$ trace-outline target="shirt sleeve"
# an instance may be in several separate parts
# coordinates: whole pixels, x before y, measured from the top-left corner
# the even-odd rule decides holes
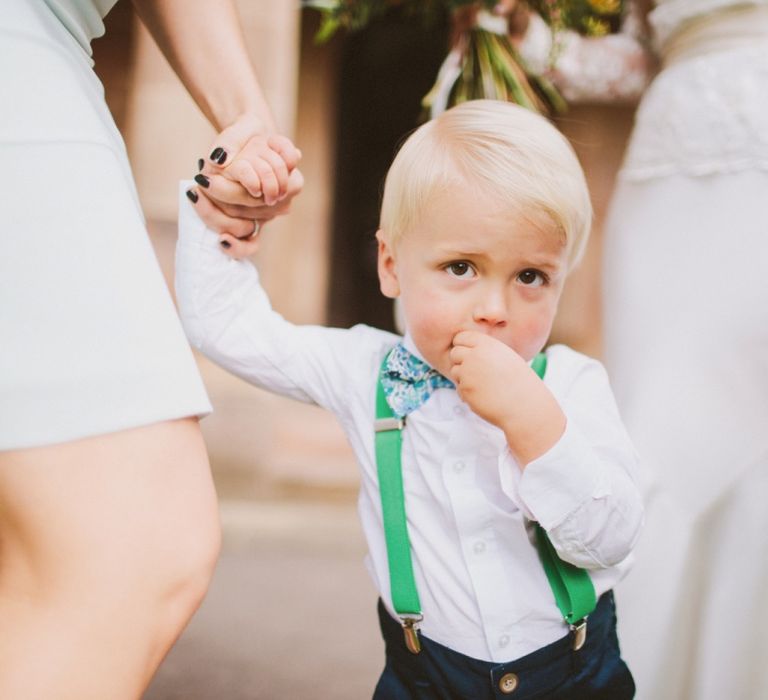
[[[270,391],[327,408],[342,416],[350,402],[350,388],[354,379],[370,375],[370,385],[374,383],[377,354],[382,355],[397,339],[389,333],[361,325],[350,329],[336,329],[310,325],[293,325],[272,309],[268,296],[260,284],[257,270],[249,260],[237,261],[225,255],[220,248],[217,235],[206,227],[184,195],[185,182],[180,189],[179,238],[177,245],[175,286],[180,317],[191,344],[214,362],[246,381]]]
[[[501,468],[502,488],[529,519],[536,520],[546,530],[553,545],[562,559],[582,568],[597,569],[614,566],[626,558],[636,543],[643,521],[642,499],[635,482],[638,461],[637,456],[620,418],[605,371],[599,362],[572,354],[584,360],[562,395],[556,395],[567,418],[566,430],[557,443],[548,451],[521,470],[509,451],[502,457]]]
[[[521,54],[533,71],[548,76],[568,102],[601,102],[634,101],[639,98],[651,77],[654,61],[643,31],[644,24],[638,13],[636,5],[630,5],[630,10],[618,33],[597,37],[585,37],[572,30],[561,30],[554,34],[539,15],[532,14],[529,28],[520,48]]]

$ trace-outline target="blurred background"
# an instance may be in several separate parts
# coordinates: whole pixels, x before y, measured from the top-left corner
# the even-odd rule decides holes
[[[333,418],[317,408],[274,397],[241,382],[199,356],[198,361],[216,411],[202,422],[220,500],[225,539],[219,568],[206,601],[172,651],[145,697],[149,700],[224,698],[235,700],[310,696],[317,699],[356,700],[370,696],[384,661],[375,614],[376,595],[363,566],[365,548],[355,515],[357,475],[353,456]],[[427,92],[447,51],[448,27],[436,25],[428,31],[393,14],[357,34],[334,37],[328,44],[316,46],[317,13],[299,9],[298,1],[240,0],[239,7],[245,34],[259,78],[282,131],[301,148],[306,185],[289,215],[269,224],[257,259],[275,308],[293,322],[348,326],[360,322],[392,328],[392,307],[378,292],[375,269],[377,210],[383,177],[400,139],[419,123],[421,97]],[[104,83],[108,102],[125,138],[152,240],[171,289],[178,180],[194,176],[197,159],[208,155],[214,134],[134,15],[130,2],[121,2],[107,15],[107,36],[93,43],[96,68]],[[634,105],[592,105],[573,107],[556,122],[572,142],[587,173],[597,218],[586,257],[567,285],[552,339],[599,358],[601,351],[599,296],[602,223],[633,116]]]

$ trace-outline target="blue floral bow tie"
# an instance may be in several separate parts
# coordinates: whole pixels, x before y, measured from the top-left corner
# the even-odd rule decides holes
[[[424,404],[435,390],[439,388],[454,388],[454,384],[449,380],[409,351],[400,343],[394,347],[387,357],[381,379],[382,384],[387,401],[393,412],[399,417],[404,417]]]

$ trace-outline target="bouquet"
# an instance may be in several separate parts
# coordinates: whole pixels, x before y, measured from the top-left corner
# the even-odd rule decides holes
[[[500,0],[303,0],[304,5],[318,9],[322,14],[322,22],[316,38],[322,44],[340,29],[353,31],[361,29],[378,16],[397,8],[426,23],[445,11],[452,16],[455,30],[450,51],[438,74],[435,84],[422,101],[425,110],[434,115],[450,106],[468,100],[485,98],[510,101],[542,113],[563,112],[566,108],[565,101],[545,75],[534,73],[526,64],[509,36],[508,17],[491,14]],[[555,33],[568,29],[590,36],[599,36],[618,30],[624,8],[624,0],[517,0],[522,8],[539,14]]]

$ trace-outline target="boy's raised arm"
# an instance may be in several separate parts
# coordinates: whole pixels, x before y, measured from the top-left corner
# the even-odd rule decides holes
[[[257,270],[250,261],[230,259],[220,245],[220,236],[208,229],[185,195],[189,183],[182,183],[179,195],[179,237],[176,254],[176,296],[182,323],[192,345],[219,365],[248,382],[273,392],[328,408],[338,415],[348,412],[347,378],[361,372],[375,376],[364,364],[375,359],[380,347],[387,343],[390,334],[365,327],[348,330],[309,325],[294,325],[272,309],[268,296],[260,284]],[[338,377],[338,381],[328,381],[329,376]],[[349,351],[353,344],[358,352]]]

